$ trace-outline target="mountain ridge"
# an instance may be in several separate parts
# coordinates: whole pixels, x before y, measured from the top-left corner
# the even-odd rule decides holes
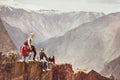
[[[108,76],[112,76],[114,79],[119,80],[120,79],[120,75],[119,72],[120,74],[119,68],[120,70],[120,56],[117,57],[117,58],[113,60],[108,63],[107,62],[105,66],[104,64],[104,68],[101,72],[101,74]]]
[[[119,54],[119,46],[120,46],[119,42],[120,36],[119,37],[120,28],[119,24],[120,18],[120,13],[113,13],[99,18],[92,22],[89,22],[82,25],[78,27],[77,28],[67,32],[63,36],[56,38],[48,40],[42,43],[41,42],[39,47],[45,47],[46,49],[46,53],[50,54],[51,55],[55,55],[59,57],[57,60],[60,61],[68,61],[70,64],[72,61],[72,65],[76,65],[78,68],[77,64],[73,64],[77,62],[79,63],[81,68],[82,67],[89,66],[89,68],[95,69],[96,70],[99,66],[99,69],[102,69],[105,63],[110,61],[116,58]],[[61,60],[61,56],[62,58],[64,60]],[[69,58],[69,59],[66,58],[70,57]],[[86,66],[86,63],[88,65]],[[84,64],[85,64],[85,66],[83,65]]]
[[[7,31],[6,32],[6,28],[5,28],[1,19],[0,17],[0,51],[3,52],[8,52],[10,50],[16,50],[16,48],[11,39]]]
[[[21,31],[28,35],[29,35],[30,32],[34,32],[36,36],[35,38],[35,42],[37,43],[48,39],[52,37],[54,37],[62,35],[66,32],[72,29],[73,29],[79,25],[81,25],[83,23],[88,22],[94,20],[99,17],[103,16],[105,14],[101,13],[85,12],[68,12],[64,13],[66,12],[58,13],[50,13],[50,15],[48,14],[50,11],[46,14],[46,13],[47,12],[43,13],[44,12],[43,10],[40,14],[40,11],[39,13],[34,11],[30,11],[30,12],[23,9],[19,9],[15,8],[10,9],[11,7],[10,8],[6,7],[2,7],[0,13],[1,16],[4,21],[11,26],[16,27],[20,29],[21,29]]]

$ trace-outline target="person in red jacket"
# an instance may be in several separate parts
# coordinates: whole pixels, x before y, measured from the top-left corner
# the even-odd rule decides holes
[[[29,56],[30,49],[28,48],[27,44],[23,44],[23,47],[22,45],[20,52],[21,50],[21,55],[24,59],[25,62],[25,58],[28,56]]]

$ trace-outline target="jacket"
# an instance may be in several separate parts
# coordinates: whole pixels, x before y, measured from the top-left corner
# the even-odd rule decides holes
[[[30,51],[26,45],[24,45],[22,46],[20,52],[21,50],[21,56],[24,56],[25,57]]]

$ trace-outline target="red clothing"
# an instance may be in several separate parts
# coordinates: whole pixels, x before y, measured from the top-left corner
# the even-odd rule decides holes
[[[21,48],[21,56],[26,56],[26,54],[27,54],[31,51],[26,47],[28,46],[23,45]]]

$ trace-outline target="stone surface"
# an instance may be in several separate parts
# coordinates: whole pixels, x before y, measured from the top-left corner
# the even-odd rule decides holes
[[[111,80],[107,78],[100,75],[100,74],[93,70],[87,73],[83,72],[74,73],[73,68],[72,70],[72,65],[68,64],[51,64],[50,62],[49,66],[50,70],[48,71],[43,72],[42,70],[41,63],[38,61],[25,62],[21,62],[17,61],[17,59],[16,54],[12,53],[6,54],[3,55],[1,52],[0,56],[1,60],[0,58],[0,80]]]

